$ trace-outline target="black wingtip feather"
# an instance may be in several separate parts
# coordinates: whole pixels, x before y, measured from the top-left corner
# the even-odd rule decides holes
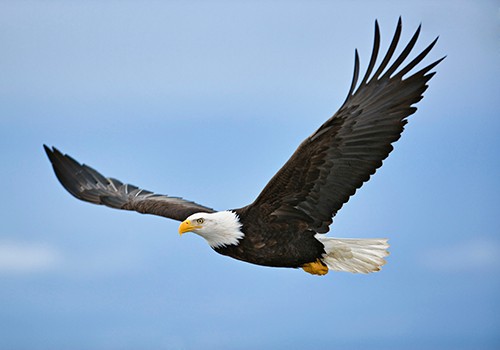
[[[52,149],[45,144],[43,144],[43,149],[44,147],[45,152],[51,163],[52,165],[55,158],[54,157],[55,150],[56,151],[57,151],[53,146]]]
[[[374,42],[371,56],[367,70],[363,79],[361,83],[360,82],[360,86],[365,85],[368,80],[368,79],[371,74],[376,62],[379,50],[380,44],[380,32],[379,27],[377,21],[375,23],[375,27]]]
[[[437,38],[429,44],[422,52],[409,63],[399,72],[395,75],[395,78],[400,79],[406,74],[410,71],[425,58],[435,45],[437,42],[438,38]]]
[[[416,43],[420,34],[421,28],[421,26],[419,26],[410,40],[399,56],[386,72],[384,74],[382,78],[389,78],[395,72],[408,56],[412,50]]]
[[[359,60],[359,56],[358,51],[359,50],[355,49],[355,60],[353,77],[350,88],[345,101],[344,100],[344,104],[352,95],[356,86],[358,78],[359,78],[359,67],[360,65]]]
[[[426,75],[424,76],[429,79],[426,80],[428,80],[436,73],[434,72],[427,74],[427,73],[445,59],[448,56],[445,56],[441,58],[430,64],[414,74],[414,76]]]
[[[401,35],[402,29],[402,23],[401,16],[398,21],[394,35],[390,45],[387,52],[382,61],[382,62],[379,67],[370,80],[370,81],[379,79],[379,77],[385,69],[387,66],[395,51],[399,41]]]

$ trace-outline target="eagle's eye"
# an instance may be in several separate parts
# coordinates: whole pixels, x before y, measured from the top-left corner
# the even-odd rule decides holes
[[[203,218],[199,218],[195,221],[199,224],[203,224],[204,223],[204,219]]]

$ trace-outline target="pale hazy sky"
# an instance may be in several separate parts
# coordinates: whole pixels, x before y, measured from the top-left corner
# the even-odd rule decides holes
[[[0,1],[0,156],[2,189],[0,243],[0,348],[10,349],[335,349],[498,349],[500,345],[500,224],[499,213],[500,144],[499,97],[500,13],[497,1],[103,1]],[[352,237],[389,237],[392,252],[382,272],[366,276],[333,272],[321,279],[298,270],[274,269],[246,264],[215,254],[201,238],[190,234],[179,238],[176,222],[87,204],[74,199],[59,185],[42,150],[43,143],[57,147],[103,173],[160,193],[181,196],[218,209],[235,208],[250,203],[303,139],[338,109],[348,90],[353,68],[354,48],[358,48],[364,68],[371,52],[375,18],[380,22],[383,49],[387,47],[400,14],[403,19],[402,41],[407,41],[421,22],[423,31],[416,49],[424,49],[436,36],[441,37],[426,63],[446,55],[394,152],[375,175],[338,214],[329,235]]]

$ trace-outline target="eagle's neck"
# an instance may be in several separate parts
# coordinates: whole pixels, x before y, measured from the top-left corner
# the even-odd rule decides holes
[[[231,211],[223,211],[210,214],[209,219],[210,224],[200,233],[206,240],[211,247],[215,249],[231,245],[237,245],[239,240],[243,238],[244,234],[241,230],[242,225],[237,214]]]

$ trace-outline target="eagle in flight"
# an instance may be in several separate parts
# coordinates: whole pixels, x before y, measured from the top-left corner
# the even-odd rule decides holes
[[[421,62],[435,45],[437,38],[408,63],[404,64],[417,41],[420,31],[420,25],[402,52],[392,60],[401,35],[402,25],[400,17],[391,44],[380,63],[376,66],[380,43],[379,27],[376,20],[373,50],[366,72],[358,85],[359,57],[356,49],[352,82],[346,99],[338,111],[312,134],[303,141],[292,156],[268,183],[253,203],[241,208],[221,211],[180,198],[154,193],[103,175],[87,165],[82,164],[55,148],[44,145],[45,151],[62,186],[75,197],[81,200],[114,208],[161,216],[180,221],[179,233],[193,232],[204,238],[213,250],[221,254],[253,264],[274,267],[301,268],[310,274],[325,275],[330,270],[364,273],[379,271],[388,253],[387,239],[376,238],[364,239],[344,239],[325,236],[334,217],[344,204],[375,172],[393,149],[392,143],[399,139],[409,116],[416,112],[415,104],[422,99],[427,83],[435,73],[431,71],[444,57],[415,72],[414,67]]]

